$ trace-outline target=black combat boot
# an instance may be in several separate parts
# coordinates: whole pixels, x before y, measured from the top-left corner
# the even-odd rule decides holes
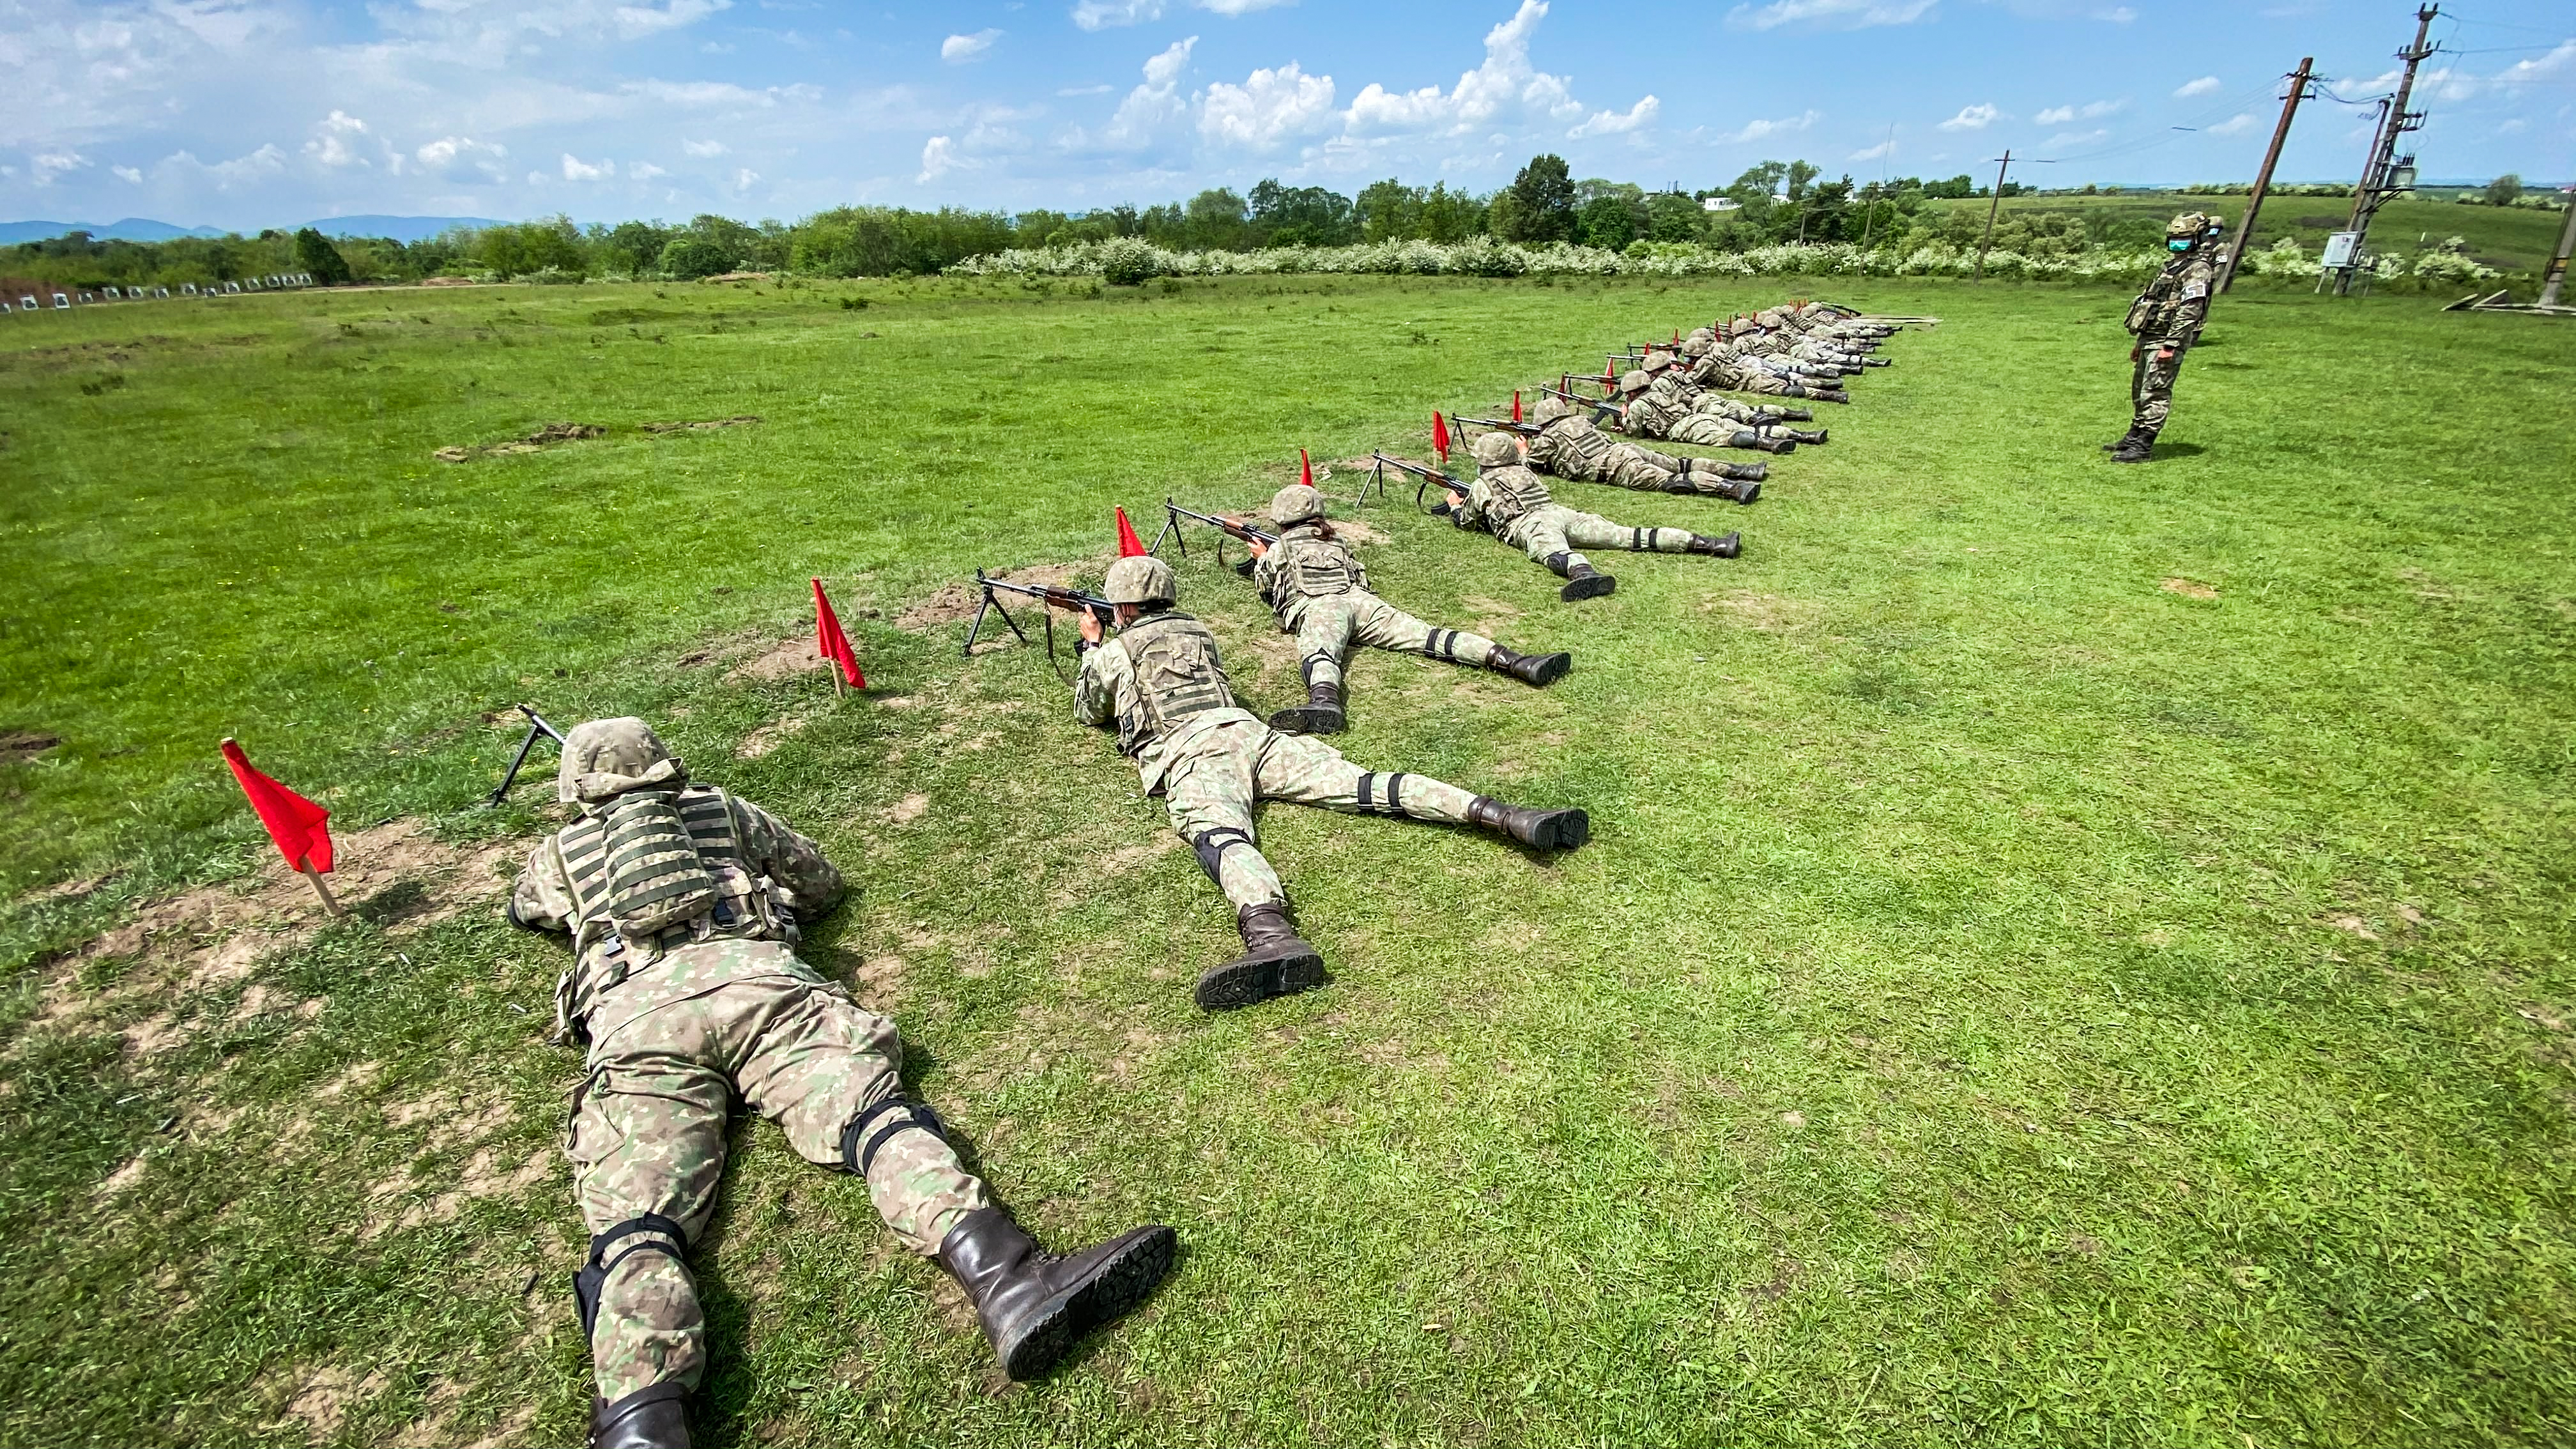
[[[1082,1335],[1125,1314],[1141,1302],[1171,1269],[1177,1236],[1169,1226],[1145,1226],[1086,1250],[1062,1256],[1048,1254],[1000,1208],[988,1207],[970,1214],[945,1236],[937,1251],[937,1261],[965,1289],[1007,1376],[1027,1381],[1053,1367]]]
[[[1847,405],[1850,401],[1848,392],[1840,388],[1832,387],[1813,387],[1803,394],[1813,400]]]
[[[1561,600],[1571,602],[1612,593],[1616,586],[1615,577],[1598,572],[1588,562],[1572,565],[1562,572],[1567,581],[1560,591]]]
[[[1767,437],[1755,430],[1746,429],[1737,431],[1732,440],[1733,446],[1782,454],[1794,452],[1795,442],[1784,436]]]
[[[1783,409],[1764,409],[1775,413],[1780,421],[1799,422],[1811,421],[1814,415],[1811,409],[1803,408],[1785,408]]]
[[[1719,495],[1741,504],[1750,504],[1757,500],[1761,491],[1761,483],[1757,481],[1729,481],[1720,485],[1717,491]]]
[[[1544,850],[1574,849],[1586,843],[1589,837],[1588,813],[1580,808],[1552,810],[1509,805],[1480,795],[1470,802],[1469,823],[1501,833],[1525,845]]]
[[[692,1440],[685,1407],[687,1389],[677,1382],[663,1381],[629,1393],[613,1403],[594,1397],[591,1428],[587,1441],[589,1449],[691,1449]]]
[[[1196,984],[1195,1001],[1204,1010],[1228,1010],[1249,1006],[1271,997],[1313,989],[1324,982],[1323,962],[1317,949],[1297,935],[1288,919],[1284,902],[1246,906],[1238,912],[1238,928],[1247,951],[1245,955],[1205,970]]]
[[[1740,532],[1731,532],[1723,536],[1715,538],[1693,534],[1684,552],[1689,554],[1727,558],[1739,557],[1740,551]]]
[[[1795,442],[1818,445],[1824,444],[1828,441],[1829,429],[1802,430],[1798,429],[1784,429],[1784,434]]]
[[[2133,429],[2111,452],[2110,461],[2117,463],[2142,463],[2150,459],[2155,433],[2140,429]]]
[[[2142,436],[2151,442],[2151,435],[2145,435],[2142,430],[2133,425],[2121,438],[2102,445],[2102,450],[2106,452],[2117,453],[2140,441]]]
[[[1543,687],[1564,676],[1571,669],[1572,655],[1565,652],[1536,655],[1519,654],[1500,644],[1495,643],[1484,662],[1485,667],[1496,672],[1504,673],[1535,687]]]
[[[1697,461],[1702,465],[1700,472],[1713,472],[1723,479],[1733,481],[1758,483],[1767,479],[1767,464],[1760,462],[1745,464],[1728,463],[1702,459]]]
[[[1892,365],[1893,359],[1868,356],[1860,359],[1862,365],[1869,367],[1887,367]]]
[[[1345,727],[1346,719],[1339,684],[1318,682],[1309,685],[1309,700],[1304,706],[1287,708],[1275,713],[1267,720],[1270,727],[1285,733],[1304,734],[1327,734],[1341,732]]]

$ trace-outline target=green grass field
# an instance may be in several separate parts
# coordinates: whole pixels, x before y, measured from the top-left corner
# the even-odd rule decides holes
[[[552,817],[543,782],[482,813],[522,698],[556,718],[647,714],[704,777],[770,804],[825,842],[857,888],[808,953],[903,1027],[908,1068],[1006,1198],[1058,1243],[1157,1217],[1181,1229],[1182,1264],[1150,1307],[1038,1385],[1000,1384],[953,1288],[890,1244],[858,1183],[799,1164],[765,1123],[744,1126],[702,1275],[719,1359],[698,1412],[702,1443],[2563,1443],[2576,1434],[2576,811],[2576,460],[2562,398],[2576,333],[2542,319],[2240,290],[2191,359],[2158,463],[2103,461],[2125,421],[2124,293],[1860,282],[1837,299],[1947,321],[1899,339],[1750,509],[1566,484],[1571,500],[1627,521],[1745,529],[1744,559],[1611,558],[1618,594],[1573,608],[1519,555],[1393,504],[1360,509],[1374,581],[1400,606],[1580,660],[1550,691],[1382,654],[1355,663],[1351,757],[1536,802],[1589,805],[1596,843],[1549,863],[1459,832],[1279,807],[1263,832],[1335,983],[1221,1019],[1192,1009],[1188,981],[1234,944],[1223,903],[1033,650],[959,657],[953,587],[976,567],[1106,563],[1112,503],[1249,506],[1314,457],[1420,450],[1432,407],[1474,411],[1617,343],[1779,297],[1792,287],[1252,278],[1118,293],[942,283],[391,291],[97,309],[0,323],[0,732],[61,742],[0,767],[10,897],[0,932],[0,1443],[578,1442],[589,1386],[564,1283],[583,1245],[555,1141],[578,1062],[543,1040],[560,947],[504,926],[481,891]],[[298,900],[214,754],[223,734],[338,812],[350,922],[258,933]],[[1246,586],[1196,553],[1180,573],[1256,710],[1291,701],[1296,665]],[[818,673],[740,668],[807,629],[807,577],[830,583],[873,687],[837,705]],[[433,450],[589,423],[607,436],[448,465]],[[758,425],[648,435],[641,424],[747,415]]]
[[[2512,276],[2537,275],[2547,264],[2566,220],[2563,209],[2500,208],[2410,197],[2389,202],[2377,215],[2370,230],[2374,248],[2383,253],[2410,257],[2455,235],[2465,238],[2467,255]],[[2193,195],[2158,192],[2095,196],[2062,195],[2007,197],[2000,212],[2104,214],[2156,228],[2145,236],[2160,236],[2163,224],[2180,211],[2198,208],[2224,217],[2232,237],[2249,199],[2243,195]],[[2266,198],[2253,244],[2258,251],[2289,235],[2297,239],[2313,259],[2329,234],[2344,229],[2351,216],[2351,197],[2275,194]],[[1978,199],[1932,203],[1934,210],[1964,212],[1981,221],[1992,203]]]

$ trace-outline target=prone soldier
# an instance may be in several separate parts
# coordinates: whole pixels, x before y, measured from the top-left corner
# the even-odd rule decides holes
[[[1801,379],[1739,357],[1709,329],[1699,329],[1686,338],[1682,351],[1691,360],[1684,379],[1695,386],[1757,395],[1808,399],[1848,404],[1848,392],[1819,378]]]
[[[1144,1226],[1069,1256],[1047,1255],[960,1163],[936,1113],[902,1094],[898,1032],[796,957],[800,928],[840,902],[844,881],[815,844],[751,801],[698,782],[639,718],[584,722],[564,736],[557,794],[582,816],[539,846],[517,879],[506,913],[518,926],[569,933],[575,959],[556,985],[557,1031],[587,1044],[587,1077],[575,1093],[567,1140],[579,1206],[594,1236],[572,1288],[593,1361],[592,1449],[689,1445],[686,1399],[706,1371],[705,1319],[687,1257],[711,1220],[724,1167],[729,1104],[736,1099],[780,1124],[792,1149],[808,1161],[861,1177],[878,1212],[908,1250],[933,1259],[963,1286],[1006,1373],[1019,1380],[1045,1372],[1084,1334],[1133,1308],[1169,1270],[1176,1240],[1170,1227]]]
[[[1202,1010],[1234,1009],[1324,983],[1322,955],[1292,927],[1285,889],[1257,846],[1253,806],[1265,799],[1488,829],[1539,850],[1576,849],[1589,839],[1589,817],[1582,809],[1540,809],[1509,805],[1424,775],[1364,771],[1323,741],[1274,729],[1236,704],[1211,632],[1177,608],[1176,576],[1158,557],[1120,558],[1107,572],[1102,595],[1115,607],[1120,631],[1109,639],[1097,614],[1084,612],[1074,710],[1084,724],[1115,727],[1120,752],[1135,759],[1146,794],[1163,796],[1173,827],[1191,845],[1200,865],[1233,905],[1245,954],[1202,972],[1194,996]]]
[[[2108,447],[2115,463],[2147,462],[2155,439],[2168,418],[2180,363],[2205,323],[2215,279],[2214,250],[2224,228],[2220,217],[2189,211],[2173,219],[2167,231],[2168,262],[2130,307],[2123,325],[2137,340],[2132,349],[2134,418],[2128,433]]]
[[[1531,415],[1536,428],[1527,448],[1527,468],[1570,480],[1599,482],[1642,491],[1711,495],[1749,504],[1757,499],[1768,468],[1762,463],[1732,464],[1704,458],[1686,458],[1650,450],[1611,438],[1578,412],[1572,403],[1552,392],[1542,397]]]
[[[1252,542],[1254,582],[1272,607],[1282,631],[1297,636],[1307,703],[1271,715],[1270,728],[1291,733],[1334,733],[1344,728],[1344,662],[1353,643],[1490,669],[1540,688],[1563,676],[1573,663],[1570,653],[1523,655],[1484,637],[1461,630],[1436,628],[1391,606],[1369,589],[1365,568],[1326,521],[1323,495],[1311,486],[1296,483],[1277,492],[1268,514],[1280,531],[1275,543]]]
[[[1442,509],[1458,527],[1484,529],[1566,580],[1559,597],[1570,602],[1614,592],[1616,578],[1596,571],[1579,549],[1589,547],[1734,558],[1740,554],[1740,533],[1711,538],[1681,529],[1625,526],[1554,502],[1544,482],[1523,462],[1523,443],[1506,433],[1492,430],[1477,438],[1474,449],[1478,473],[1464,491],[1452,488]]]
[[[1622,431],[1634,436],[1707,446],[1751,448],[1786,454],[1800,443],[1824,443],[1828,436],[1826,430],[1799,430],[1772,423],[1741,424],[1720,410],[1703,411],[1695,405],[1699,398],[1715,396],[1683,385],[1673,373],[1670,353],[1649,353],[1644,366],[1621,375],[1618,392],[1625,401],[1618,418]]]

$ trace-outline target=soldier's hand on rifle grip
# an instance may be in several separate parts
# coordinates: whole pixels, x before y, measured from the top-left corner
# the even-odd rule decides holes
[[[1269,550],[1269,546],[1257,538],[1246,540],[1248,550],[1254,558],[1265,557]]]
[[[1454,489],[1446,491],[1447,506],[1452,512],[1464,506],[1467,501],[1466,496]]]
[[[1078,627],[1081,638],[1087,643],[1096,645],[1102,642],[1105,632],[1103,622],[1097,612],[1086,609],[1080,612]]]

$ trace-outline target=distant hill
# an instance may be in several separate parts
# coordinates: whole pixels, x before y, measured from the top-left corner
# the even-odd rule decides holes
[[[128,218],[109,224],[39,220],[0,223],[0,244],[52,239],[73,231],[85,231],[95,239],[155,242],[184,237],[218,237],[230,234],[226,229],[206,226],[187,228],[146,218]],[[487,227],[503,224],[493,219],[470,217],[424,217],[377,215],[357,215],[315,220],[305,223],[328,235],[388,237],[408,243],[428,239],[456,226]]]

